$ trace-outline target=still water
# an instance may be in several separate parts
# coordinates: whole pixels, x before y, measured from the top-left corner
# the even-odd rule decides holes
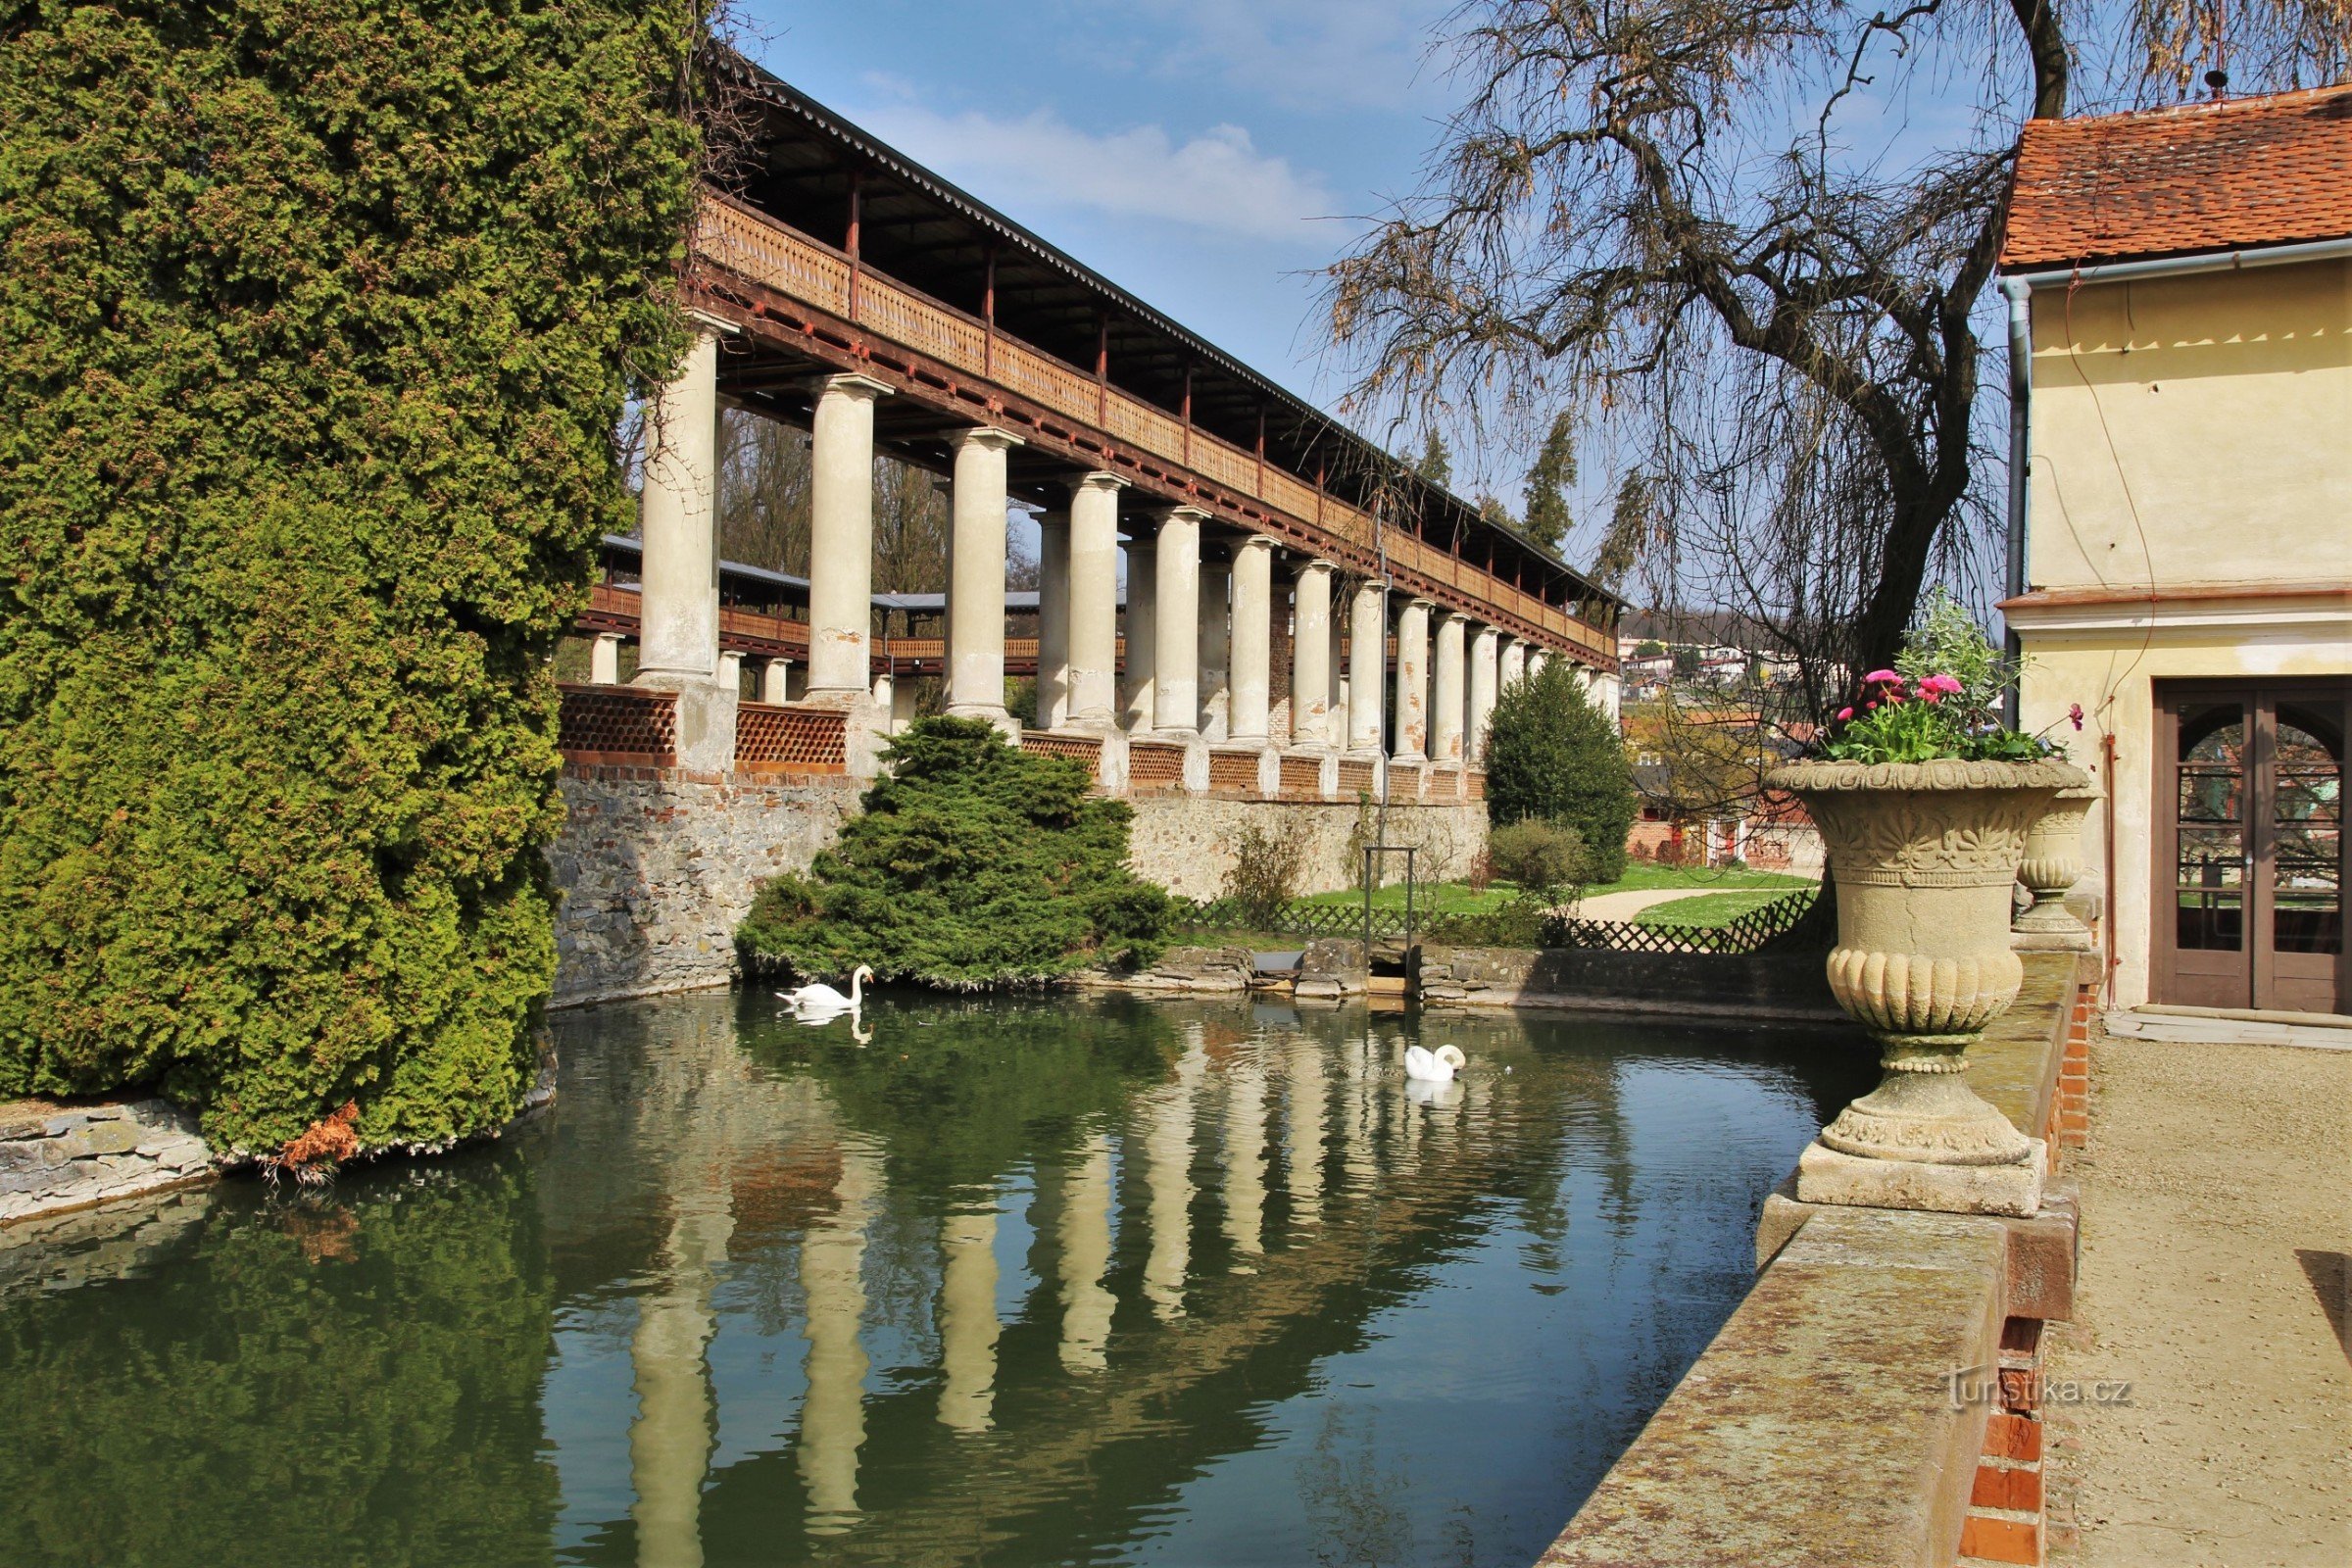
[[[559,1015],[562,1092],[555,1111],[501,1143],[441,1160],[356,1170],[320,1194],[231,1182],[167,1206],[136,1236],[0,1243],[0,1558],[12,1564],[1530,1564],[1742,1296],[1758,1201],[1824,1119],[1876,1076],[1851,1043],[1608,1018],[1407,1016],[1097,997],[967,1004],[883,995],[851,1026],[799,1026],[756,993],[685,997]],[[1445,1094],[1407,1090],[1398,1064],[1409,1042],[1464,1048],[1466,1078]]]

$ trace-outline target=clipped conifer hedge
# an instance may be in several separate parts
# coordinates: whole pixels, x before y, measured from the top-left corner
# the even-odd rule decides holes
[[[918,720],[884,750],[890,772],[863,795],[863,814],[847,822],[835,847],[816,856],[808,877],[788,873],[763,885],[736,937],[745,971],[839,980],[863,963],[881,977],[958,991],[1048,981],[1093,964],[1147,964],[1160,955],[1174,910],[1165,891],[1137,877],[1127,864],[1132,813],[1126,803],[1092,795],[1089,771],[1075,761],[1022,752],[985,721],[939,716]]]
[[[349,1099],[366,1143],[449,1140],[511,1116],[534,1065],[531,1038],[553,970],[551,903],[538,849],[560,823],[550,653],[585,591],[595,539],[628,515],[612,441],[628,384],[662,376],[686,343],[669,285],[689,221],[697,140],[680,99],[699,18],[687,3],[320,0],[37,0],[8,6],[0,72],[0,526],[9,572],[0,628],[0,1092],[82,1093],[153,1085],[199,1108],[214,1140],[268,1152]]]
[[[1627,835],[1639,811],[1630,766],[1616,721],[1587,697],[1581,678],[1566,660],[1554,659],[1539,672],[1509,683],[1497,696],[1490,720],[1485,758],[1487,804],[1493,825],[1539,819],[1574,829],[1582,841],[1587,875],[1593,882],[1611,882],[1624,875]]]

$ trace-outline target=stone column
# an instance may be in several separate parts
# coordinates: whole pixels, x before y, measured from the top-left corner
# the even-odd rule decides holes
[[[617,634],[597,634],[592,641],[590,683],[601,685],[614,685],[619,683],[619,651],[621,639]]]
[[[947,712],[954,716],[981,719],[1008,730],[1016,727],[1004,707],[1006,531],[1006,452],[1022,443],[1018,437],[987,426],[962,430],[954,440],[953,531],[950,584]]]
[[[1377,756],[1382,751],[1386,650],[1386,584],[1369,581],[1359,586],[1352,600],[1350,623],[1350,695],[1348,744],[1349,752]]]
[[[1228,735],[1234,743],[1263,747],[1270,744],[1272,539],[1253,534],[1237,545],[1232,571],[1231,655],[1229,680]]]
[[[1121,724],[1130,734],[1147,735],[1154,728],[1156,680],[1157,563],[1155,538],[1139,527],[1126,550],[1127,574],[1125,662]]]
[[[1549,665],[1553,657],[1550,651],[1540,647],[1530,648],[1527,658],[1526,672],[1531,679],[1540,676]]]
[[[1063,1175],[1058,1230],[1060,1296],[1062,1315],[1058,1356],[1066,1370],[1079,1371],[1101,1370],[1106,1363],[1105,1347],[1117,1298],[1100,1283],[1110,1256],[1109,1207],[1113,1200],[1111,1144],[1106,1134],[1095,1133],[1087,1139],[1078,1162]]]
[[[1430,600],[1414,598],[1405,605],[1398,617],[1398,645],[1395,710],[1397,731],[1394,756],[1396,761],[1418,764],[1427,760],[1428,716],[1428,632],[1430,612],[1435,608]]]
[[[1497,689],[1505,688],[1522,678],[1526,671],[1527,645],[1516,637],[1504,639],[1500,650],[1498,663]]]
[[[1229,639],[1228,622],[1231,569],[1225,561],[1204,559],[1200,567],[1199,603],[1198,684],[1201,737],[1212,742],[1223,742],[1229,735]]]
[[[1473,765],[1483,765],[1486,742],[1486,728],[1495,700],[1497,688],[1497,630],[1491,626],[1479,625],[1472,640],[1466,723],[1467,755]]]
[[[1079,728],[1106,731],[1115,725],[1117,695],[1117,494],[1125,482],[1110,473],[1088,473],[1073,486],[1069,516],[1069,704],[1065,721]]]
[[[790,701],[790,662],[788,658],[772,657],[763,662],[760,676],[760,702],[779,706]]]
[[[1465,683],[1464,679],[1465,616],[1449,610],[1440,615],[1436,633],[1435,669],[1430,756],[1440,765],[1460,766],[1464,760]]]
[[[1309,561],[1298,566],[1294,583],[1293,638],[1292,723],[1291,745],[1296,748],[1326,749],[1330,741],[1330,595],[1333,566],[1325,561]]]
[[[1040,533],[1037,630],[1036,721],[1041,728],[1056,730],[1067,726],[1071,708],[1070,637],[1071,598],[1070,551],[1071,547],[1071,519],[1068,512],[1049,511],[1037,515]]]
[[[640,654],[636,684],[673,689],[692,682],[714,682],[717,671],[717,336],[708,328],[699,330],[676,378],[661,389],[646,405],[640,516],[642,539]]]
[[[941,1423],[959,1432],[985,1432],[993,1423],[993,1402],[1000,1326],[996,1298],[999,1273],[994,1250],[998,1224],[995,1192],[982,1188],[973,1206],[952,1210],[942,1224],[943,1273],[938,1311],[943,1380],[937,1415]]]
[[[740,696],[743,659],[741,652],[722,650],[719,656],[716,683],[722,691]]]
[[[1349,692],[1346,638],[1348,617],[1337,606],[1331,617],[1328,668],[1331,679],[1327,720],[1328,738],[1326,744],[1335,752],[1346,749],[1348,736]]]
[[[880,382],[858,375],[832,375],[817,381],[811,447],[810,647],[808,695],[812,699],[839,702],[862,699],[868,688],[873,501],[873,413],[875,401],[890,390]]]
[[[1200,714],[1199,682],[1200,526],[1207,514],[1191,507],[1177,507],[1165,512],[1158,532],[1155,628],[1153,728],[1159,736],[1190,738],[1199,735]]]

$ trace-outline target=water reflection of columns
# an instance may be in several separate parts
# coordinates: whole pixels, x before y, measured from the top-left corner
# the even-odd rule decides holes
[[[812,1222],[802,1246],[801,1272],[806,1304],[807,1385],[797,1457],[809,1503],[808,1534],[838,1535],[856,1524],[858,1452],[864,1436],[863,1382],[869,1363],[858,1337],[865,1301],[861,1275],[871,1204],[879,1187],[877,1154],[866,1147],[844,1144],[833,1213]]]
[[[708,1470],[713,1434],[712,1401],[707,1376],[706,1349],[716,1326],[710,1303],[714,1267],[724,1262],[733,1225],[724,1186],[690,1194],[672,1224],[665,1252],[663,1289],[643,1299],[631,1349],[637,1409],[629,1434],[638,1561],[645,1568],[697,1568],[704,1562],[699,1524],[700,1492]]]
[[[1144,1270],[1144,1294],[1163,1320],[1184,1315],[1183,1293],[1189,1266],[1189,1214],[1193,1193],[1191,1166],[1196,1094],[1207,1061],[1199,1023],[1188,1028],[1189,1046],[1176,1065],[1174,1082],[1157,1091],[1150,1107],[1146,1147],[1151,1240]]]
[[[985,1431],[991,1426],[1000,1325],[997,1313],[998,1267],[995,1253],[998,1214],[994,1190],[982,1189],[976,1200],[980,1206],[950,1212],[942,1225],[943,1273],[939,1313],[943,1382],[937,1418],[946,1426],[963,1432]]]
[[[1252,1052],[1237,1059],[1229,1070],[1224,1136],[1225,1172],[1222,1186],[1225,1200],[1225,1233],[1237,1255],[1234,1266],[1237,1270],[1248,1269],[1250,1258],[1263,1252],[1264,1166],[1266,1155],[1264,1069]]]
[[[1111,1150],[1108,1136],[1098,1132],[1087,1141],[1077,1163],[1065,1174],[1059,1222],[1059,1265],[1063,1313],[1059,1356],[1065,1368],[1072,1371],[1098,1370],[1105,1365],[1107,1337],[1116,1298],[1100,1283],[1110,1254]]]
[[[1312,1037],[1303,1033],[1295,1039],[1289,1050],[1289,1123],[1286,1141],[1287,1178],[1292,1219],[1294,1224],[1319,1224],[1321,1213],[1322,1164],[1327,1089],[1321,1045]]]
[[[1375,1044],[1369,1036],[1348,1046],[1343,1129],[1346,1187],[1352,1194],[1366,1194],[1376,1189],[1378,1172],[1373,1133],[1378,1077],[1370,1059]]]

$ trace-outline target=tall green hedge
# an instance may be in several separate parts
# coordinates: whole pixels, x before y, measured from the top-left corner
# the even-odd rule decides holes
[[[678,100],[698,21],[690,0],[416,4],[360,0],[0,0],[0,1090],[70,1093],[150,1083],[199,1106],[212,1137],[269,1149],[350,1097],[366,1141],[439,1140],[498,1124],[528,1081],[531,1032],[554,966],[550,901],[536,850],[559,823],[550,653],[585,588],[595,536],[626,521],[612,441],[629,379],[662,375],[685,346],[669,284],[689,218],[696,137]]]
[[[1503,687],[1491,713],[1486,759],[1488,814],[1494,825],[1539,818],[1574,828],[1584,840],[1592,882],[1611,882],[1624,875],[1627,836],[1639,808],[1627,757],[1615,720],[1586,697],[1581,678],[1567,661],[1554,659],[1538,674],[1526,676]]]

